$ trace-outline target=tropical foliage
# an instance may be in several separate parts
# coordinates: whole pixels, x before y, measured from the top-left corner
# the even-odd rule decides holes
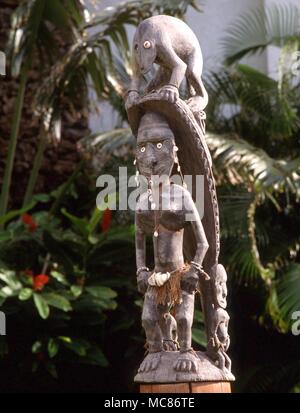
[[[14,329],[22,328],[11,343],[1,338],[2,361],[15,375],[16,367],[28,377],[32,368],[39,376],[45,369],[59,380],[64,371],[77,372],[82,362],[97,365],[101,376],[104,370],[108,381],[102,383],[105,390],[129,390],[137,358],[142,356],[143,337],[139,323],[141,301],[134,284],[133,216],[95,210],[95,178],[90,170],[114,173],[120,162],[132,168],[134,141],[126,122],[123,99],[131,74],[129,48],[126,29],[127,25],[135,26],[144,18],[156,13],[166,13],[183,18],[189,7],[197,7],[194,1],[133,1],[110,8],[100,15],[91,16],[81,1],[60,2],[25,0],[13,15],[10,44],[12,70],[20,82],[1,198],[0,269],[0,302]],[[300,33],[299,21],[300,9],[291,5],[272,4],[264,9],[257,8],[240,17],[231,25],[223,42],[225,61],[221,70],[207,74],[205,82],[210,98],[207,114],[207,142],[212,153],[220,204],[222,233],[222,260],[226,265],[230,280],[230,297],[232,345],[231,349],[237,381],[236,391],[263,392],[297,391],[300,382],[299,349],[297,338],[291,334],[294,313],[300,310],[299,212],[300,132],[300,81],[291,71],[290,53],[299,49]],[[49,194],[33,195],[46,146],[54,135],[59,142],[63,112],[67,106],[75,110],[79,95],[84,100],[91,87],[98,99],[109,102],[118,116],[116,128],[111,131],[95,133],[81,138],[78,147],[84,159],[66,183]],[[50,71],[40,86],[35,97],[35,111],[41,123],[40,142],[23,204],[18,210],[7,210],[14,155],[27,80],[28,66],[34,60]],[[255,53],[262,53],[271,44],[281,49],[276,76],[270,76],[244,63],[246,57]],[[199,345],[205,345],[201,312],[197,310],[193,339]],[[68,48],[57,47],[56,37],[66,36]],[[12,349],[19,339],[23,348],[10,360]],[[123,365],[124,378],[117,367]],[[82,390],[82,381],[77,387]]]

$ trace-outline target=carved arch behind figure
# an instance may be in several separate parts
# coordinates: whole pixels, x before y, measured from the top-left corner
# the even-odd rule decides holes
[[[174,134],[176,143],[179,149],[178,156],[183,175],[191,175],[194,181],[196,175],[204,175],[204,214],[202,222],[206,235],[209,244],[209,248],[203,263],[203,267],[206,272],[211,275],[211,269],[218,261],[220,244],[219,213],[214,180],[212,171],[211,158],[205,139],[204,133],[197,122],[193,114],[186,103],[179,98],[174,104],[161,97],[158,93],[151,93],[140,99],[138,103],[127,110],[129,123],[133,133],[137,137],[138,128],[141,118],[148,111],[160,113],[165,117]],[[200,289],[204,293],[201,294],[202,306],[206,323],[207,338],[211,337],[211,318],[213,303],[213,294],[211,282],[201,281]],[[184,254],[186,259],[191,260],[194,256],[196,249],[195,239],[191,227],[189,226],[185,229],[184,238]],[[194,202],[196,197],[196,191],[194,183],[192,194]]]

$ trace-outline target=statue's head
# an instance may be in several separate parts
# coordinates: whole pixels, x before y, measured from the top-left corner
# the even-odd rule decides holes
[[[147,31],[142,22],[136,32],[134,37],[133,44],[133,51],[134,57],[142,74],[146,74],[151,68],[156,59],[157,55],[156,45],[155,41],[152,37],[148,35]]]
[[[222,264],[218,264],[213,267],[212,274],[214,282],[214,287],[215,299],[218,305],[222,308],[226,308],[227,304],[227,274],[225,269]]]
[[[142,118],[140,122],[137,137],[136,159],[139,172],[147,178],[149,178],[153,175],[165,175],[170,176],[172,171],[176,155],[175,148],[176,150],[174,135],[167,122],[163,116],[157,113],[151,112],[147,112]]]

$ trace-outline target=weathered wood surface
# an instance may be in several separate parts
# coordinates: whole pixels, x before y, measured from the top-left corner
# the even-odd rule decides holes
[[[210,382],[225,382],[234,381],[235,379],[234,375],[227,370],[222,370],[203,352],[196,352],[198,358],[196,371],[186,372],[176,372],[174,369],[174,365],[180,353],[177,351],[162,351],[160,358],[159,365],[157,369],[145,372],[139,372],[135,377],[134,381],[138,383],[197,383],[201,382],[205,383]]]
[[[230,382],[200,382],[196,383],[182,383],[160,384],[140,384],[140,393],[170,393],[174,394],[181,393],[231,393],[231,386]]]

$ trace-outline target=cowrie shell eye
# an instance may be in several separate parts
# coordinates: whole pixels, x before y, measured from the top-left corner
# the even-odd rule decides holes
[[[145,152],[145,147],[141,147],[140,151],[143,152]]]
[[[143,45],[145,49],[149,49],[151,46],[151,45],[150,41],[146,40],[148,41],[145,41]]]
[[[158,143],[157,144],[157,148],[160,149],[162,148],[162,143],[160,142]]]

